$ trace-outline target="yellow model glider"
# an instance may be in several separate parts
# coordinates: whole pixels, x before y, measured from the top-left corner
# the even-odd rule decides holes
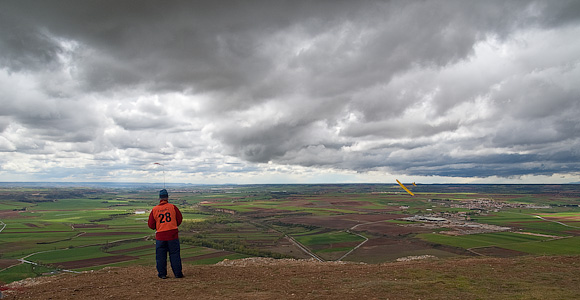
[[[414,196],[414,194],[407,188],[398,180],[396,178],[396,180],[400,186],[412,196]]]

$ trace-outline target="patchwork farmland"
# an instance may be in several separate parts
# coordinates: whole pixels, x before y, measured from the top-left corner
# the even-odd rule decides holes
[[[511,257],[533,255],[580,255],[580,188],[576,185],[409,185],[416,197],[412,197],[395,184],[353,184],[349,185],[258,185],[236,186],[174,186],[169,188],[171,202],[179,206],[185,218],[181,227],[182,257],[185,264],[212,264],[222,261],[258,256],[276,258],[314,259],[322,261],[345,261],[375,264],[413,257],[448,259],[474,256]],[[0,189],[0,279],[6,283],[24,278],[59,272],[75,272],[99,269],[107,266],[154,265],[154,246],[153,233],[146,225],[149,210],[157,203],[155,187],[99,188],[5,187]]]

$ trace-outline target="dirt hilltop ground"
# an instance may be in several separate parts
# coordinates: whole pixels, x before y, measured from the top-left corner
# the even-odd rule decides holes
[[[230,299],[455,299],[580,299],[580,256],[538,257],[527,256],[515,258],[468,258],[445,260],[433,259],[382,264],[322,263],[310,260],[279,260],[256,258],[224,262],[209,266],[184,266],[185,278],[178,279],[173,277],[163,280],[156,277],[154,267],[137,266],[122,268],[108,268],[98,271],[75,274],[64,274],[21,281],[3,287],[3,299]]]

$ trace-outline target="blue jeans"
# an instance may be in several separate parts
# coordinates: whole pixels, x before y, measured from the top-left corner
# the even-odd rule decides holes
[[[173,240],[165,241],[156,240],[156,267],[158,272],[158,276],[162,277],[167,275],[167,253],[169,253],[170,263],[175,277],[182,277],[182,267],[180,253],[180,243],[178,238]]]

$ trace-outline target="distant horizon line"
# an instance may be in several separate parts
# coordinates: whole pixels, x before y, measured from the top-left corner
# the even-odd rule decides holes
[[[86,181],[82,182],[68,181],[0,181],[0,185],[20,185],[37,185],[41,184],[60,185],[148,185],[146,186],[154,185],[165,186],[169,185],[174,186],[186,185],[191,186],[235,186],[258,185],[373,185],[396,184],[398,182],[384,182],[380,183],[374,182],[366,182],[324,183],[320,182],[314,183],[179,183],[145,182],[130,182],[98,181]],[[580,182],[560,183],[422,183],[414,181],[416,184],[421,185],[578,185]]]

